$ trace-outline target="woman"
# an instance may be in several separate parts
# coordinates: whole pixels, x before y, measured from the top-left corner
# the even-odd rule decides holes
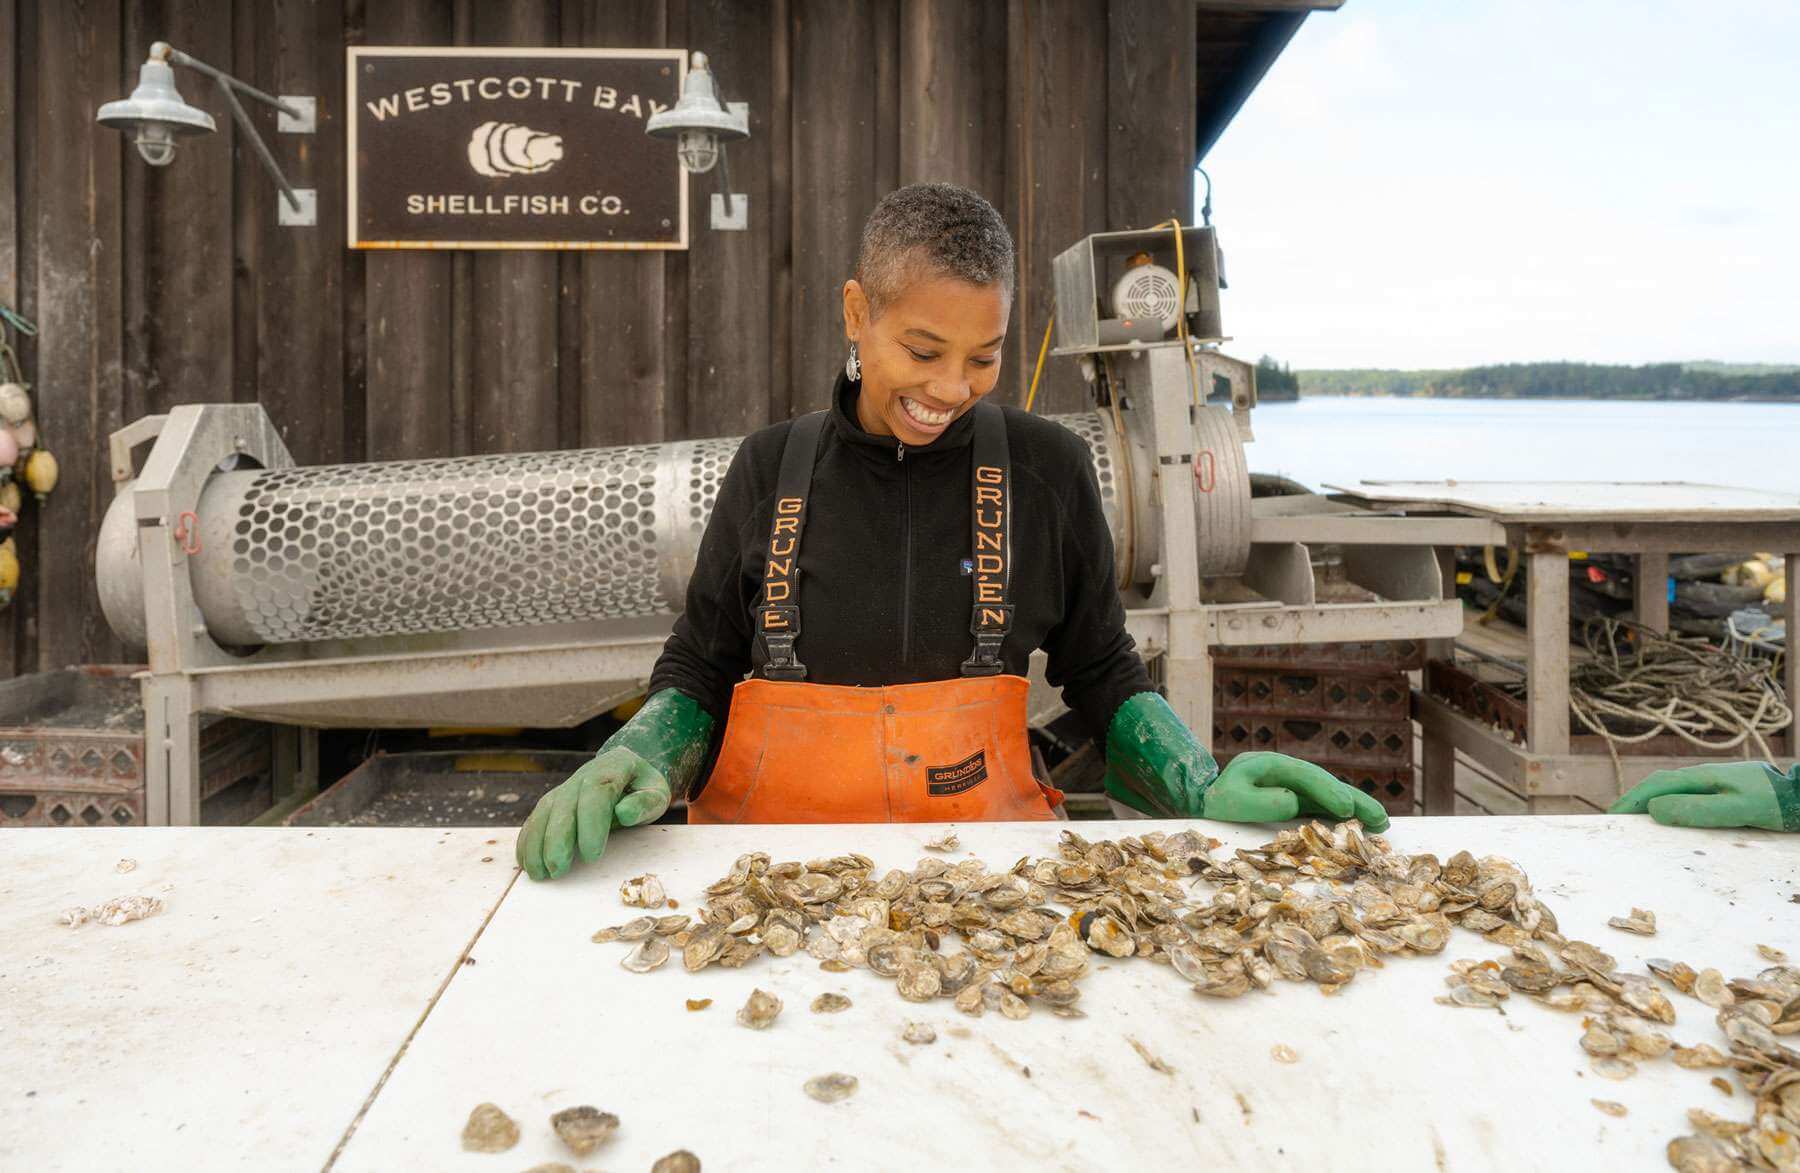
[[[1056,423],[983,401],[998,384],[1014,274],[1013,243],[999,214],[977,194],[947,184],[913,184],[883,198],[864,227],[855,274],[841,292],[849,357],[828,409],[748,436],[729,469],[702,541],[686,604],[650,680],[648,701],[591,761],[540,801],[518,838],[518,861],[534,879],[562,876],[575,858],[598,859],[612,828],[653,822],[695,780],[722,725],[714,768],[688,809],[690,822],[855,822],[1050,819],[1059,796],[1032,776],[1026,731],[1027,656],[1038,647],[1048,652],[1048,679],[1107,746],[1107,793],[1141,812],[1260,822],[1314,812],[1385,827],[1381,805],[1317,767],[1275,754],[1243,754],[1223,773],[1152,686],[1124,624],[1109,533],[1084,442]]]

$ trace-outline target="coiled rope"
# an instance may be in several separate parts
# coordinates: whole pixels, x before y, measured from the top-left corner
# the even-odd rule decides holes
[[[1699,638],[1660,633],[1636,623],[1608,618],[1590,620],[1583,626],[1582,641],[1593,658],[1575,667],[1570,674],[1570,707],[1582,726],[1605,739],[1622,784],[1618,746],[1640,743],[1669,733],[1713,755],[1752,743],[1767,761],[1775,757],[1764,735],[1777,733],[1793,722],[1793,710],[1778,681],[1778,662],[1743,656]],[[1627,734],[1608,727],[1607,720],[1643,729]]]

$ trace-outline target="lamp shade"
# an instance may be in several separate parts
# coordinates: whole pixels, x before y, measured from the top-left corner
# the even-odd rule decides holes
[[[715,135],[720,142],[748,138],[747,119],[732,114],[719,102],[714,78],[703,52],[694,52],[680,98],[674,107],[650,117],[646,124],[646,134],[661,138],[677,138],[684,132],[702,131]]]
[[[141,65],[139,83],[130,96],[101,105],[96,118],[100,124],[124,131],[140,129],[148,125],[165,128],[169,133],[180,135],[211,132],[216,129],[214,119],[207,113],[186,103],[175,87],[172,67],[165,61],[153,57]]]

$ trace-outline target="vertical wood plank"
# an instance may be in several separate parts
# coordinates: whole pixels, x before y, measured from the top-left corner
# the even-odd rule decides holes
[[[1640,553],[1636,555],[1633,580],[1634,598],[1634,617],[1637,622],[1661,633],[1667,633],[1669,626],[1668,581],[1668,555],[1666,551]]]
[[[845,357],[841,288],[853,269],[861,226],[877,200],[876,68],[870,68],[876,48],[871,12],[881,6],[844,5],[836,0],[792,0],[792,193],[790,202],[792,262],[791,411],[796,414],[827,406],[835,372]]]
[[[387,460],[449,455],[456,450],[453,428],[450,319],[453,256],[449,253],[418,250],[384,250],[365,253],[366,423],[368,460]],[[365,33],[368,44],[418,46],[450,44],[454,33],[454,14],[450,0],[367,0]]]
[[[1112,229],[1145,228],[1174,216],[1187,223],[1193,216],[1196,24],[1192,0],[1110,0],[1107,27],[1107,122],[1111,137],[1108,150],[1108,219]]]
[[[578,261],[581,306],[579,349],[580,368],[579,443],[585,447],[661,441],[669,436],[667,355],[674,342],[664,328],[666,260],[662,252],[597,251],[583,254]],[[665,45],[666,13],[662,0],[628,6],[590,0],[584,5],[579,43],[590,47],[645,48]],[[692,213],[689,231],[697,237],[703,214]]]
[[[218,131],[183,144],[170,167],[148,167],[128,144],[123,154],[124,208],[128,230],[124,252],[126,353],[124,414],[128,420],[163,411],[176,403],[227,402],[232,398],[234,356],[232,335],[219,327],[232,317],[234,157],[250,155],[215,84],[191,70],[176,70],[177,86],[188,101],[213,115]],[[166,0],[126,6],[122,59],[127,90],[135,84],[138,67],[152,42],[164,39],[208,64],[230,64],[233,50],[232,15],[210,0]]]
[[[1118,226],[1108,223],[1109,148],[1106,121],[1096,113],[1107,108],[1108,62],[1094,47],[1108,43],[1107,0],[1014,0],[1009,27],[1008,83],[1011,138],[1006,209],[1019,251],[1019,281],[1010,384],[1023,404],[1042,338],[1054,312],[1053,258],[1086,235]],[[1083,410],[1091,400],[1073,360],[1047,358],[1033,410],[1049,413]],[[1187,149],[1171,133],[1160,140],[1163,149]]]
[[[789,211],[792,200],[792,12],[788,0],[771,0],[769,168],[768,246],[770,253],[770,379],[767,418],[772,421],[788,418],[792,415],[792,325],[793,319],[792,218]]]
[[[868,144],[874,151],[874,195],[877,200],[901,184],[899,147],[901,112],[901,22],[900,0],[865,0],[866,16],[871,25],[872,67],[874,78],[874,133]]]
[[[319,129],[312,135],[277,134],[273,110],[252,107],[249,113],[292,185],[317,189],[318,223],[311,227],[283,227],[276,222],[281,192],[253,159],[242,159],[239,180],[257,194],[246,203],[257,242],[257,392],[299,464],[336,463],[344,458],[344,221],[343,0],[308,0],[257,8],[252,83],[271,93],[317,96]]]
[[[688,250],[671,250],[664,253],[664,286],[663,329],[666,339],[663,389],[669,439],[693,438],[698,434],[688,416],[687,404],[690,264]],[[681,0],[664,0],[664,44],[684,48],[690,47],[687,4]],[[690,205],[690,247],[695,236],[705,229],[705,217]]]
[[[26,132],[18,100],[20,61],[18,0],[0,0],[0,303],[16,309],[20,308],[20,267],[18,159],[21,135]],[[17,674],[18,630],[24,610],[24,575],[9,606],[0,615],[0,679]]]
[[[1786,594],[1782,609],[1787,641],[1782,682],[1788,704],[1797,714],[1795,720],[1789,725],[1787,751],[1790,759],[1800,760],[1800,641],[1800,594],[1800,551],[1791,550],[1785,553]]]
[[[1527,712],[1529,747],[1533,753],[1559,755],[1569,753],[1569,614],[1568,557],[1562,550],[1528,553],[1528,596],[1527,600],[1528,654]]]
[[[771,392],[770,225],[780,217],[770,201],[770,164],[775,125],[771,120],[768,61],[773,34],[770,5],[739,0],[688,0],[688,43],[708,51],[723,100],[750,103],[751,138],[728,147],[732,189],[749,197],[750,227],[745,231],[714,231],[707,227],[712,193],[721,189],[718,173],[697,177],[692,190],[692,243],[688,254],[687,431],[692,436],[743,435],[768,423]]]
[[[63,470],[59,488],[35,514],[41,533],[35,571],[41,598],[54,601],[39,617],[38,669],[106,660],[122,653],[100,612],[91,572],[98,521],[111,497],[110,469],[102,454],[102,439],[121,424],[121,157],[126,145],[120,135],[92,133],[97,105],[116,96],[125,77],[120,50],[121,15],[117,0],[83,0],[40,7],[35,51],[38,61],[57,63],[39,74],[33,202],[39,249],[35,317],[39,330],[36,349],[37,408],[42,441],[58,455]]]
[[[546,251],[498,250],[473,257],[473,315],[477,332],[472,364],[471,410],[476,452],[538,451],[558,447],[558,263],[556,253]],[[553,0],[517,0],[508,4],[478,6],[474,15],[474,37],[478,44],[525,46],[555,45],[559,27]]]
[[[985,176],[983,162],[989,152],[988,133],[1004,129],[983,124],[984,79],[990,68],[993,51],[981,38],[987,5],[970,5],[957,0],[903,0],[901,7],[899,158],[899,182],[942,181],[980,190]],[[991,200],[1003,200],[1001,192],[981,191]]]

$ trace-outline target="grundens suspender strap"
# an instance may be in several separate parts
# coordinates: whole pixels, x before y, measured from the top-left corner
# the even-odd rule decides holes
[[[973,601],[970,626],[975,642],[973,653],[960,669],[965,676],[996,675],[1005,670],[1000,650],[1012,623],[1013,607],[1009,602],[1010,548],[1010,457],[1004,414],[996,404],[976,404],[971,450],[971,509]]]
[[[763,642],[766,658],[762,674],[770,680],[797,681],[805,679],[806,671],[796,654],[795,641],[801,630],[798,602],[799,550],[814,466],[828,413],[821,410],[796,419],[783,448],[761,595],[757,608],[757,630]]]

